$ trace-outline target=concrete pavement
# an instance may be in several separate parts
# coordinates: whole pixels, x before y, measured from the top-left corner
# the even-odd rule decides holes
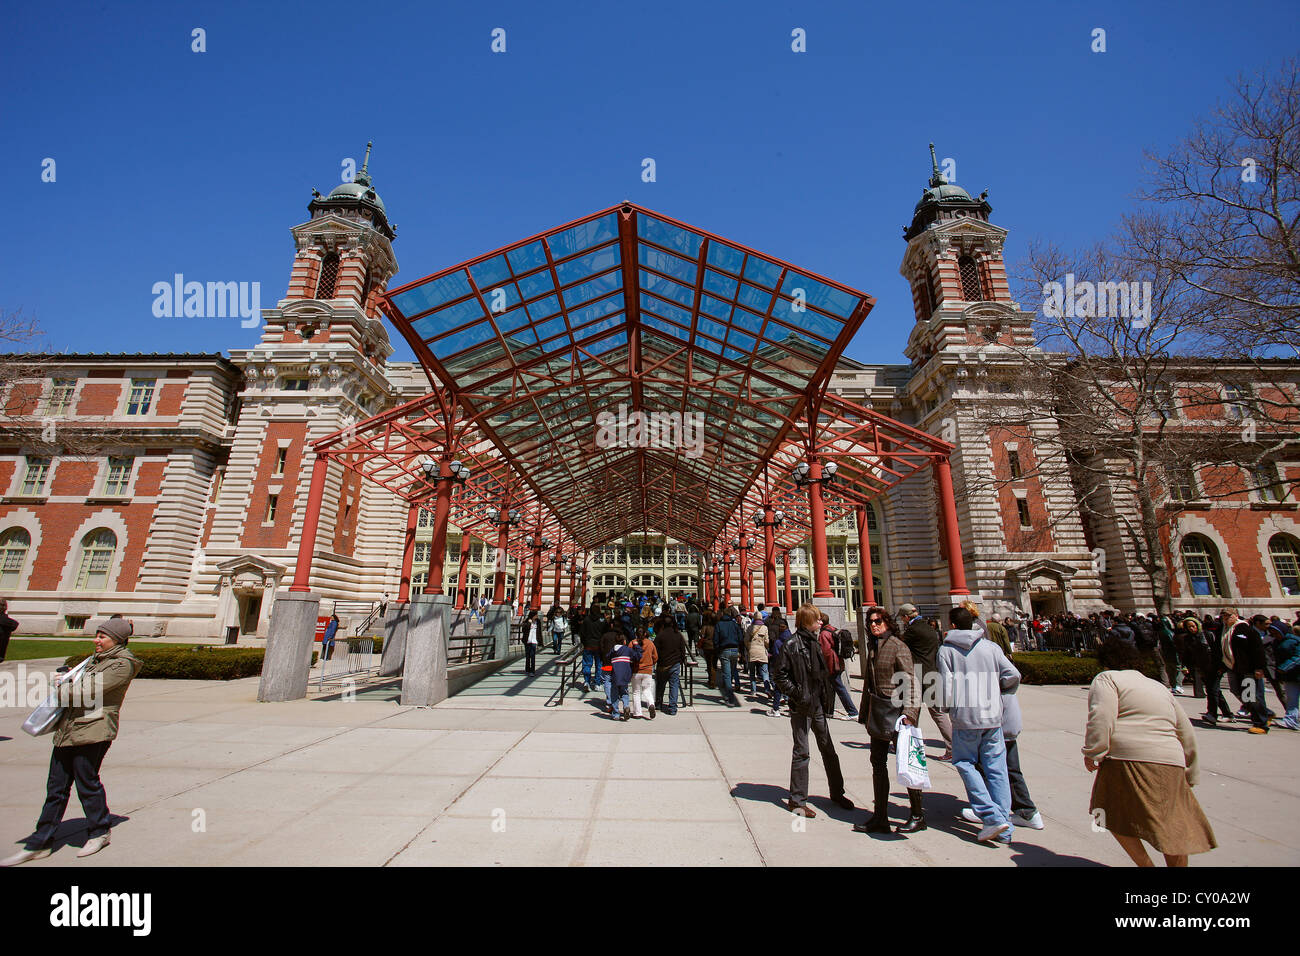
[[[110,848],[84,861],[73,857],[86,838],[84,819],[74,793],[54,856],[26,866],[239,865],[796,865],[1130,866],[1110,834],[1092,832],[1087,808],[1091,779],[1079,757],[1087,691],[1079,687],[1022,688],[1021,764],[1047,825],[1043,832],[1020,828],[1010,849],[976,844],[973,827],[958,819],[965,793],[951,765],[930,761],[934,790],[925,797],[930,830],[911,836],[866,837],[850,830],[866,810],[844,811],[828,802],[824,772],[814,747],[810,777],[816,818],[805,822],[784,810],[791,747],[789,720],[768,718],[758,704],[726,710],[711,690],[674,716],[618,723],[601,716],[598,695],[569,696],[563,707],[553,706],[557,679],[547,653],[535,678],[522,675],[522,660],[435,708],[401,708],[394,683],[361,688],[355,700],[317,699],[259,705],[256,678],[232,682],[136,680],[122,710],[122,733],[105,760],[103,777],[117,823]],[[1252,737],[1243,723],[1231,729],[1198,729],[1203,778],[1196,791],[1221,845],[1192,865],[1295,865],[1300,862],[1300,775],[1294,770],[1300,735],[1283,730]],[[51,741],[20,732],[27,708],[0,709],[0,853],[31,832],[42,802]],[[855,722],[831,721],[850,797],[862,808],[871,798],[866,732]],[[893,817],[905,817],[906,795],[894,786]],[[923,716],[922,731],[938,745],[937,729]],[[1204,701],[1183,700],[1190,715],[1200,714]]]

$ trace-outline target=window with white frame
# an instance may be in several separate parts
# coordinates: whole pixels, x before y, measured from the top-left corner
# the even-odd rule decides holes
[[[1269,541],[1270,556],[1284,594],[1291,596],[1300,595],[1300,546],[1294,538],[1284,534],[1276,534]]]
[[[1249,407],[1247,403],[1250,397],[1249,387],[1243,384],[1230,383],[1224,386],[1224,401],[1225,417],[1240,420],[1250,417]]]
[[[63,416],[69,413],[76,383],[75,379],[65,379],[55,378],[52,383],[52,387],[46,402],[45,414],[53,416]]]
[[[110,529],[97,529],[84,536],[81,543],[82,551],[78,574],[75,586],[77,590],[101,591],[107,589],[117,543],[116,535]]]
[[[1184,565],[1191,587],[1191,592],[1195,596],[1225,597],[1217,547],[1202,535],[1192,534],[1183,539],[1181,549]]]
[[[1253,482],[1258,498],[1261,502],[1279,502],[1283,499],[1285,491],[1281,482],[1276,462],[1262,461],[1255,464],[1252,469]]]
[[[24,476],[21,493],[25,496],[37,496],[45,494],[45,486],[51,464],[50,459],[30,457],[26,459],[26,470]]]
[[[132,416],[142,416],[148,414],[152,405],[156,383],[155,379],[132,379],[126,409],[126,414]]]
[[[133,467],[133,457],[110,457],[103,487],[103,494],[107,496],[124,496],[127,492]]]
[[[12,591],[18,589],[27,553],[30,548],[31,541],[29,533],[24,528],[11,528],[0,535],[0,591]]]
[[[1194,469],[1186,466],[1168,468],[1166,472],[1170,498],[1176,501],[1193,501],[1197,499],[1198,493]]]

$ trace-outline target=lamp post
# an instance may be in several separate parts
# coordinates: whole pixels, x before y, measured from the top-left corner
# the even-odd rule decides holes
[[[507,552],[509,528],[516,526],[521,522],[520,512],[516,509],[507,510],[492,508],[487,511],[488,522],[499,528],[494,579],[493,604],[498,605],[504,604],[505,579],[506,575],[505,566]]]
[[[446,552],[446,541],[452,491],[456,485],[462,485],[469,479],[470,469],[461,462],[444,457],[437,461],[426,455],[420,465],[426,481],[436,487],[436,497],[433,533],[430,550],[430,565],[424,592],[428,594],[441,594]]]
[[[796,486],[808,488],[814,579],[813,598],[831,598],[826,540],[823,494],[823,484],[833,481],[839,466],[834,462],[823,464],[815,459],[810,462],[801,462],[795,467],[793,475]]]
[[[730,605],[731,585],[731,569],[735,561],[735,557],[728,548],[725,552],[724,567],[725,565],[724,594],[724,606]]]
[[[773,510],[770,502],[765,502],[761,512],[756,512],[753,517],[754,527],[763,529],[764,539],[763,572],[763,583],[766,603],[774,604],[778,602],[776,579],[775,554],[775,529],[780,527],[786,517],[782,510]]]

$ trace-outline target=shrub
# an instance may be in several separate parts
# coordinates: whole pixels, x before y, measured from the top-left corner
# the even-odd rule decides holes
[[[360,643],[370,635],[366,635],[361,637],[348,637],[346,640],[350,651],[355,652],[360,650]],[[383,640],[382,636],[376,635],[371,638],[373,641],[373,652],[379,655],[382,651]]]
[[[1076,658],[1070,653],[1047,651],[1043,652],[1019,652],[1012,655],[1012,662],[1021,673],[1023,682],[1027,684],[1046,685],[1089,685],[1100,669],[1095,652],[1084,652],[1082,657]],[[1141,670],[1146,676],[1159,680],[1159,674],[1154,657],[1148,657],[1143,660]]]
[[[143,666],[137,677],[155,679],[231,680],[261,675],[265,652],[263,648],[229,648],[201,645],[190,647],[182,645],[131,647],[131,653],[141,660]],[[68,657],[65,662],[71,667],[90,655],[80,654]],[[315,653],[311,659],[315,663]]]

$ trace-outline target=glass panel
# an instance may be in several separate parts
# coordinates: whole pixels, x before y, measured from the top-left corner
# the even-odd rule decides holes
[[[711,241],[706,259],[707,263],[733,274],[739,274],[744,260],[744,255],[741,251],[721,242]]]
[[[710,269],[706,269],[703,285],[704,289],[729,300],[735,297],[738,284],[736,280]]]
[[[460,332],[452,334],[430,345],[434,355],[440,359],[454,355],[466,349],[495,337],[493,328],[489,323],[484,322],[472,326]]]
[[[845,319],[849,318],[861,300],[857,297],[843,291],[836,289],[816,280],[791,271],[787,273],[780,292],[793,298],[796,290],[802,288],[806,302]]]
[[[700,311],[723,321],[727,321],[730,317],[732,309],[731,304],[714,298],[706,294],[701,296]]]
[[[742,304],[760,313],[766,313],[772,301],[772,294],[762,291],[747,283],[742,283],[737,301]]]
[[[613,245],[578,257],[567,262],[557,265],[555,270],[561,284],[566,286],[584,279],[594,274],[618,267],[620,259],[618,248]]]
[[[538,325],[537,330],[538,340],[544,343],[549,338],[566,330],[566,324],[563,317],[558,317]]]
[[[644,214],[638,214],[638,235],[642,238],[681,253],[691,258],[697,258],[703,237]]]
[[[535,270],[542,266],[546,265],[546,258],[545,251],[540,241],[533,241],[525,245],[507,252],[507,256],[514,272],[518,275]]]
[[[659,251],[642,244],[640,248],[639,260],[641,265],[650,267],[691,285],[695,283],[697,270],[696,263],[688,260]]]
[[[752,352],[756,343],[754,338],[738,330],[734,329],[730,333],[727,342],[728,345],[742,349],[747,353]]]
[[[792,312],[791,303],[779,298],[771,313],[772,317],[782,320],[795,328],[808,331],[824,339],[832,343],[842,328],[842,324],[811,309],[805,309],[800,312]]]
[[[688,310],[663,300],[653,298],[643,292],[641,296],[641,307],[643,315],[649,313],[675,321],[688,328],[691,324],[692,313]]]
[[[655,275],[642,269],[638,271],[642,289],[673,301],[688,308],[692,306],[694,301],[694,290],[678,283]]]
[[[500,284],[510,280],[510,273],[504,256],[498,255],[490,259],[469,268],[469,270],[475,284],[481,289]]]
[[[613,272],[572,287],[563,291],[563,298],[567,308],[571,308],[602,297],[622,288],[622,276],[620,272]]]
[[[519,287],[522,291],[524,297],[530,300],[544,294],[554,292],[554,283],[548,270],[543,270],[522,278],[518,280]]]
[[[447,302],[470,294],[472,290],[464,272],[459,270],[440,279],[433,280],[406,292],[394,298],[394,302],[404,315],[409,316],[434,308]]]
[[[619,311],[623,305],[623,298],[619,295],[614,295],[570,311],[569,315],[570,325],[576,328]]]
[[[737,308],[732,319],[732,324],[753,334],[757,335],[762,326],[764,320],[763,316],[748,312],[742,308]]]
[[[525,307],[530,317],[536,322],[556,314],[560,311],[560,303],[558,297],[554,295],[549,295],[530,303]]]
[[[746,260],[744,271],[744,277],[753,283],[775,289],[781,274],[781,268],[775,264],[751,255]]]
[[[554,258],[562,258],[590,247],[617,238],[617,222],[614,212],[592,221],[580,224],[547,237],[547,243]]]

